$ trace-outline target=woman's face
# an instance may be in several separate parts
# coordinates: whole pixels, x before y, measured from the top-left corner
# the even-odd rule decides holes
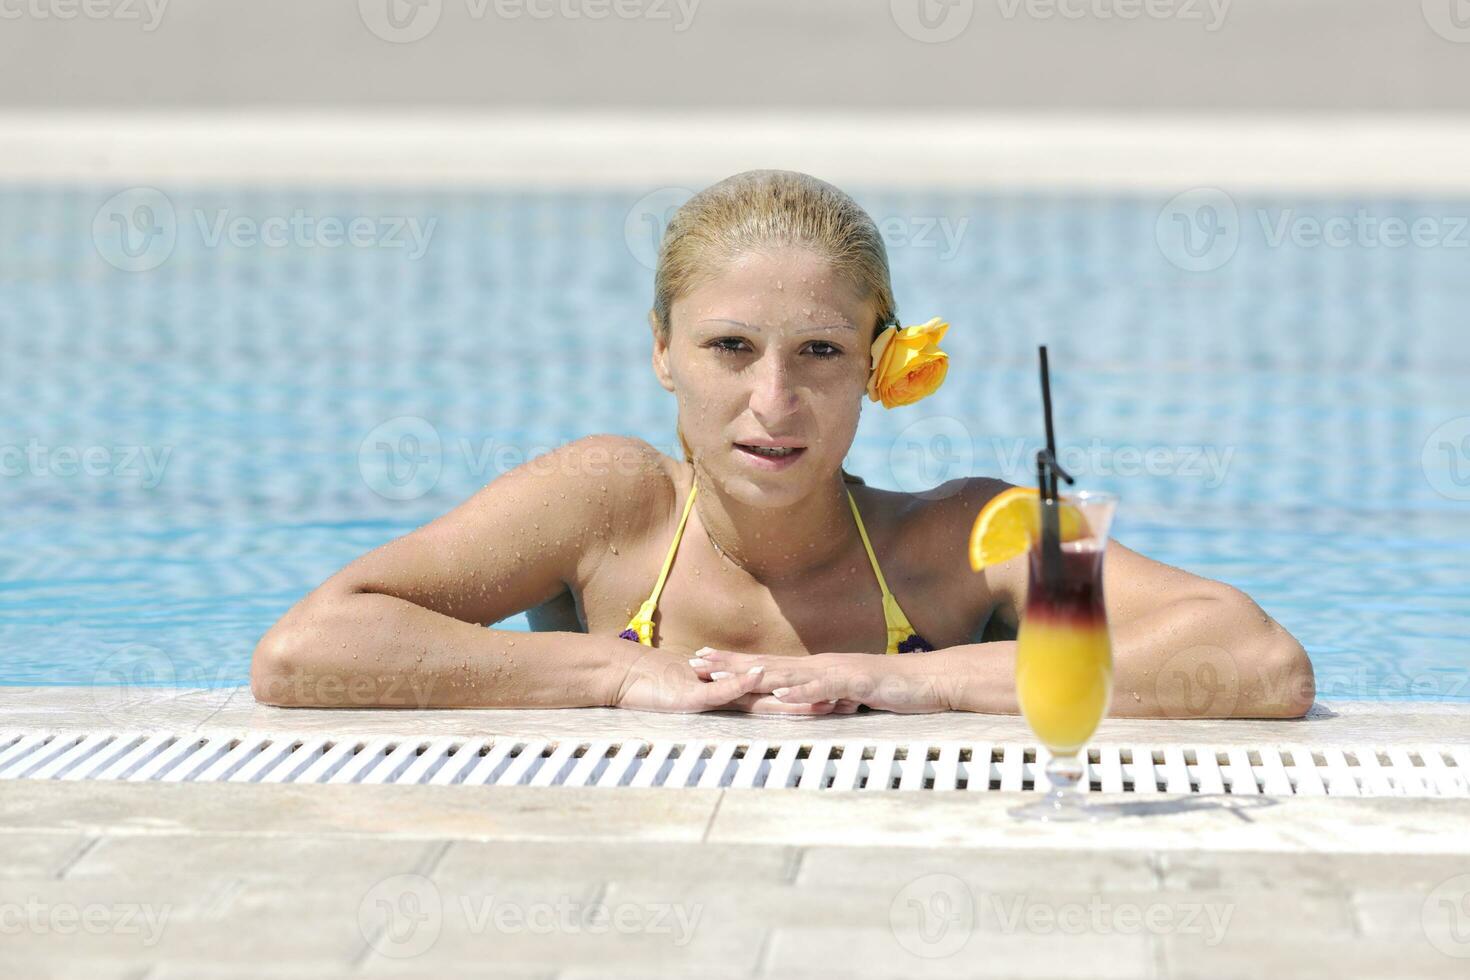
[[[654,365],[662,385],[677,396],[681,429],[702,470],[726,491],[751,504],[779,507],[796,501],[839,470],[854,436],[871,366],[870,349],[877,312],[876,302],[833,273],[826,260],[803,248],[785,248],[743,254],[709,280],[672,303],[670,341],[665,348],[655,336]],[[751,445],[774,442],[797,449],[786,459],[769,459],[751,452]]]

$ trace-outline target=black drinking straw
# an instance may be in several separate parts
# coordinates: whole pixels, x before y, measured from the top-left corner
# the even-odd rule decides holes
[[[1040,375],[1046,442],[1046,449],[1037,452],[1038,487],[1041,499],[1041,541],[1043,577],[1050,586],[1057,582],[1060,568],[1060,539],[1059,516],[1057,505],[1057,481],[1058,475],[1070,484],[1075,481],[1060,465],[1057,459],[1052,410],[1047,349],[1045,345],[1039,345]]]

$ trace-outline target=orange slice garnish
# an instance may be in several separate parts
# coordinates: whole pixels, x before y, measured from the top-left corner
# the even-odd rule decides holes
[[[993,497],[979,512],[972,527],[968,549],[971,570],[979,571],[988,566],[1005,562],[1029,551],[1033,541],[1040,537],[1040,500],[1038,490],[1030,487],[1012,487]],[[1087,525],[1080,510],[1063,500],[1059,509],[1061,541],[1075,541],[1087,535]]]

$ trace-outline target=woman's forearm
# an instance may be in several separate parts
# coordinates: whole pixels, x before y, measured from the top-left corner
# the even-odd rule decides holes
[[[252,661],[251,686],[256,699],[273,705],[307,707],[511,707],[540,708],[613,705],[630,666],[645,649],[618,638],[578,633],[530,633],[490,629],[453,618],[392,596],[370,593],[347,593],[306,599],[261,639]]]
[[[1113,695],[1108,714],[1117,717],[1298,717],[1311,707],[1315,690],[1311,664],[1299,643],[1242,593],[1175,601],[1112,632],[1114,669]],[[908,665],[920,681],[938,677],[952,710],[1015,714],[1019,712],[1015,683],[1016,641],[998,641],[957,646],[916,656]]]
[[[896,658],[894,666],[907,669],[923,688],[931,688],[940,692],[949,710],[1002,714],[1018,714],[1019,710],[1015,684],[1016,643],[1010,639],[962,645]]]
[[[1190,718],[1268,718],[1299,717],[1311,707],[1316,690],[1311,663],[1300,643],[1241,591],[1223,588],[1220,594],[1178,600],[1113,631],[1115,670],[1114,696],[1110,713],[1120,716]]]

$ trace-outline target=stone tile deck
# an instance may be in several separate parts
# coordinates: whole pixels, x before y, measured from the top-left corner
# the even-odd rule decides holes
[[[0,975],[36,978],[478,977],[815,976],[947,977],[1470,976],[1470,800],[1277,797],[1244,812],[1170,798],[1126,798],[1126,816],[1094,826],[1015,825],[1005,814],[1019,794],[479,787],[15,781],[0,784]],[[116,728],[613,736],[1025,739],[1020,719],[974,715],[761,719],[732,715],[675,716],[613,711],[290,711],[256,705],[245,690],[187,692],[0,688],[0,729]],[[1470,744],[1470,709],[1444,704],[1329,704],[1302,722],[1106,722],[1097,740],[1193,743]]]

